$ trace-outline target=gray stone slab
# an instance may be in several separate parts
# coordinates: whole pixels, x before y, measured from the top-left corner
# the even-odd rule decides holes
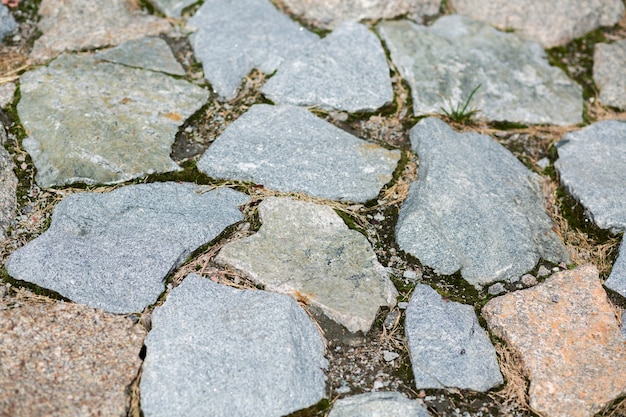
[[[127,186],[108,193],[82,193],[68,196],[55,207],[50,228],[44,234],[12,253],[6,264],[7,272],[14,278],[33,283],[57,292],[73,301],[116,313],[138,312],[154,302],[165,289],[164,280],[171,271],[183,262],[191,252],[215,238],[228,226],[242,219],[238,206],[248,200],[246,195],[226,188],[210,191],[206,188],[184,183],[155,183]]]
[[[284,198],[269,198],[259,205],[259,214],[262,226],[255,235],[225,245],[216,258],[216,262],[237,269],[268,290],[284,293],[319,309],[329,318],[344,326],[351,332],[367,332],[373,323],[380,306],[394,307],[396,300],[397,292],[385,269],[378,261],[374,252],[365,236],[347,227],[339,215],[327,206]]]
[[[459,134],[438,118],[428,118],[419,122],[410,132],[412,147],[420,158],[419,179],[411,185],[408,197],[402,205],[396,229],[397,242],[401,248],[417,257],[423,264],[433,267],[437,273],[452,274],[460,270],[462,277],[477,288],[495,281],[514,280],[535,267],[540,258],[556,263],[568,260],[568,255],[558,236],[552,231],[553,223],[545,211],[540,177],[530,171],[507,150],[489,137],[472,132]]]
[[[278,11],[269,0],[206,0],[187,24],[187,30],[195,30],[190,39],[196,58],[202,63],[205,77],[211,84],[215,92],[220,96],[227,99],[233,98],[243,79],[254,67],[267,74],[274,72],[285,58],[300,51],[308,45],[316,40],[317,36],[309,32]]]
[[[613,265],[609,278],[605,281],[604,285],[608,288],[620,294],[621,296],[626,298],[626,240],[623,238],[619,251],[618,256]],[[622,329],[626,328],[624,321]]]
[[[457,15],[443,16],[429,27],[417,25],[407,20],[381,23],[376,27],[389,48],[392,59],[403,77],[411,85],[414,114],[443,113],[442,108],[449,111],[466,103],[472,91],[480,85],[468,108],[481,110],[477,117],[494,121],[505,121],[529,124],[545,124],[568,125],[581,123],[583,107],[581,87],[570,79],[559,69],[549,65],[545,53],[538,43],[523,40],[512,33],[500,32],[486,24]]]
[[[0,241],[6,239],[8,230],[12,225],[15,215],[15,211],[17,207],[17,200],[16,193],[18,182],[17,178],[14,172],[15,165],[11,156],[0,142]],[[5,129],[0,123],[0,129]]]
[[[595,123],[580,130],[566,134],[561,141],[557,143],[559,159],[554,164],[559,174],[561,182],[568,192],[584,206],[590,219],[599,227],[603,229],[610,229],[615,232],[626,231],[626,195],[624,191],[626,182],[626,122],[614,121],[606,121]]]
[[[15,30],[17,28],[17,24],[15,20],[10,12],[8,7],[4,4],[0,4],[0,44],[2,43],[2,39],[8,34]]]
[[[260,291],[234,289],[190,274],[180,285],[172,290],[163,305],[156,308],[152,316],[152,329],[145,341],[147,352],[140,385],[142,410],[146,417],[194,416],[279,417],[313,405],[325,397],[325,377],[322,369],[327,367],[322,339],[316,327],[301,307],[292,299],[284,295]]]
[[[162,72],[181,76],[185,76],[185,71],[182,66],[175,58],[167,42],[160,38],[156,37],[146,37],[135,40],[132,40],[116,47],[99,53],[94,56],[97,59],[133,67]]]
[[[17,107],[22,123],[29,134],[22,144],[29,153],[37,169],[36,182],[43,187],[79,182],[89,183],[117,183],[152,173],[180,170],[170,157],[171,148],[180,125],[206,102],[209,92],[183,80],[178,80],[160,73],[99,61],[89,56],[63,55],[46,67],[39,67],[21,76],[21,99]]]
[[[255,182],[271,189],[286,192],[302,192],[314,196],[330,199],[363,202],[375,198],[382,187],[390,181],[401,155],[399,150],[388,150],[360,139],[315,116],[303,108],[284,105],[276,106],[261,104],[252,107],[226,129],[224,133],[211,145],[197,164],[197,168],[211,177]]]
[[[601,26],[611,26],[618,22],[624,13],[624,6],[621,0],[565,0],[540,2],[535,0],[453,0],[452,3],[458,13],[469,16],[475,19],[487,22],[503,30],[513,30],[522,37],[540,42],[544,47],[549,48],[567,43],[574,38],[580,37]]]
[[[393,93],[386,56],[379,39],[366,26],[352,22],[346,22],[325,38],[313,44],[294,57],[282,63],[277,72],[264,86],[262,90],[266,97],[276,103],[319,107],[325,109],[344,110],[350,112],[373,111],[393,101]]]
[[[472,306],[444,300],[438,293],[427,285],[419,284],[415,289],[406,311],[405,328],[416,388],[441,388],[453,387],[483,392],[503,383],[495,350],[485,330],[482,329]]]
[[[594,55],[593,78],[596,85],[600,91],[599,98],[602,104],[619,108],[626,109],[626,39],[609,44],[599,43],[595,45]]]
[[[416,401],[408,399],[403,395],[397,392],[373,392],[342,398],[336,401],[328,417],[429,417],[430,415],[426,408]]]
[[[15,83],[10,82],[0,85],[0,108],[5,108],[13,102],[15,93],[16,87]]]
[[[177,18],[181,17],[182,11],[186,8],[194,4],[199,2],[199,0],[149,0],[160,12],[169,17]]]

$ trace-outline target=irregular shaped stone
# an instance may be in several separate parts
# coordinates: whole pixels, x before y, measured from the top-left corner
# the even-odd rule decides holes
[[[406,311],[405,326],[416,388],[441,388],[453,387],[484,392],[503,383],[495,350],[486,332],[481,328],[472,306],[444,300],[435,290],[426,285],[417,284]]]
[[[425,407],[416,401],[408,399],[403,395],[397,392],[372,392],[339,399],[335,402],[331,411],[327,417],[425,417],[429,417],[430,415]]]
[[[0,108],[5,108],[13,102],[16,88],[15,83],[9,82],[4,84],[0,85]]]
[[[9,33],[13,31],[17,28],[17,24],[15,20],[10,12],[8,7],[4,4],[0,4],[0,44],[2,43],[2,39]]]
[[[467,108],[480,110],[478,117],[494,121],[505,121],[529,124],[545,124],[568,125],[581,123],[583,107],[581,87],[570,79],[559,69],[549,65],[545,53],[539,44],[518,38],[515,34],[499,32],[486,24],[457,15],[442,17],[429,27],[417,25],[407,20],[380,23],[377,27],[391,53],[391,57],[402,76],[411,85],[414,114],[441,113],[463,108],[474,89],[478,88]]]
[[[520,357],[523,368],[530,381],[529,394],[531,408],[539,414],[549,417],[573,417],[592,416],[612,400],[626,393],[626,347],[614,312],[601,285],[596,267],[590,265],[556,273],[542,283],[532,288],[518,291],[490,300],[481,311],[491,331],[503,339]]]
[[[522,37],[540,42],[544,47],[549,48],[560,45],[564,45],[574,38],[580,37],[601,26],[611,26],[618,22],[624,12],[624,6],[620,0],[564,0],[545,2],[540,2],[533,0],[510,1],[506,0],[453,0],[453,4],[458,13],[492,24],[502,30],[513,30]]]
[[[259,205],[259,215],[263,226],[255,235],[225,245],[215,259],[219,263],[239,270],[255,282],[264,285],[266,290],[284,293],[319,309],[329,318],[344,326],[351,332],[361,331],[365,333],[370,329],[380,306],[394,307],[397,293],[384,268],[378,261],[375,254],[366,238],[356,231],[350,230],[339,216],[330,207],[284,198],[269,198]]]
[[[119,46],[102,52],[95,55],[96,60],[97,59],[133,67],[183,76],[185,75],[185,71],[182,66],[176,59],[167,43],[163,39],[156,37],[145,37],[140,39],[129,41]]]
[[[0,241],[7,238],[7,232],[14,219],[17,202],[16,192],[18,183],[17,177],[13,171],[15,167],[12,157],[0,143]],[[0,123],[0,129],[5,129]]]
[[[206,102],[209,92],[183,80],[178,80],[159,73],[98,61],[90,56],[63,55],[46,67],[40,67],[21,75],[21,99],[17,107],[20,118],[29,135],[23,142],[24,148],[29,152],[37,169],[36,180],[41,187],[79,182],[89,183],[117,183],[152,173],[181,170],[170,158],[171,148],[180,125]]]
[[[142,410],[146,417],[179,415],[192,417],[197,416],[283,416],[316,403],[325,396],[325,377],[322,369],[327,367],[322,339],[314,324],[300,306],[287,296],[261,291],[235,289],[189,274],[180,286],[173,289],[162,306],[156,308],[152,316],[153,327],[146,340],[147,352],[140,385]]]
[[[623,188],[626,183],[626,122],[614,121],[605,121],[595,123],[577,131],[568,133],[556,145],[558,149],[559,158],[554,165],[559,173],[561,184],[567,189],[569,193],[585,207],[588,217],[599,227],[603,229],[610,229],[614,232],[626,231],[626,195]]]
[[[137,376],[141,365],[140,352],[146,332],[141,325],[133,323],[130,319],[75,304],[62,302],[48,303],[28,303],[22,307],[0,311],[0,411],[0,415],[11,416],[68,416],[87,415],[126,416],[130,405],[129,386]]]
[[[393,93],[386,56],[378,38],[363,25],[347,21],[325,38],[313,44],[293,58],[282,63],[277,72],[264,86],[262,90],[266,97],[276,103],[306,106],[315,106],[326,109],[344,110],[350,112],[373,111],[393,101]]]
[[[103,1],[81,0],[42,0],[38,12],[41,18],[38,24],[38,29],[43,33],[41,37],[35,41],[30,58],[35,62],[45,62],[66,51],[78,51],[108,46],[118,45],[126,41],[147,36],[154,36],[171,31],[171,27],[168,21],[154,16],[147,15],[139,10],[136,3],[132,0],[113,0]]]
[[[595,45],[594,55],[593,78],[596,85],[600,91],[599,99],[605,105],[626,109],[626,39],[609,44],[599,43]]]
[[[149,0],[160,12],[169,17],[179,18],[182,14],[182,11],[193,4],[198,2],[198,0]]]
[[[202,62],[205,76],[217,94],[227,99],[233,98],[243,79],[254,67],[267,74],[274,72],[285,58],[298,52],[317,39],[316,35],[309,32],[278,11],[268,0],[206,0],[203,4],[188,22],[187,28],[195,31],[190,38],[191,44],[197,59]]]
[[[412,148],[420,157],[419,179],[411,185],[408,196],[401,208],[396,229],[397,242],[401,248],[415,256],[424,264],[432,267],[439,274],[452,274],[460,270],[462,277],[477,288],[495,281],[514,280],[535,267],[540,258],[556,263],[568,261],[568,254],[558,236],[552,231],[553,223],[545,211],[540,177],[529,170],[507,150],[489,137],[475,133],[457,133],[441,120],[434,118],[421,120],[410,132]]]
[[[244,194],[226,188],[210,191],[206,188],[184,183],[155,183],[127,186],[108,193],[86,193],[70,195],[61,201],[55,208],[49,230],[25,246],[12,253],[6,264],[7,271],[12,277],[53,290],[74,301],[117,313],[139,312],[154,302],[165,289],[163,281],[172,270],[179,265],[196,249],[212,240],[228,226],[243,219],[238,207],[248,199]]]
[[[211,145],[197,164],[197,168],[211,177],[255,182],[268,188],[286,192],[303,192],[313,196],[338,200],[362,202],[375,198],[383,186],[391,180],[396,166],[400,158],[400,150],[391,151],[359,139],[350,134],[315,116],[303,108],[288,106],[273,106],[261,104],[253,106],[226,129],[224,133]]]
[[[606,280],[604,285],[608,288],[620,294],[621,296],[626,298],[626,240],[623,239],[619,251],[618,256],[613,265],[609,278]]]

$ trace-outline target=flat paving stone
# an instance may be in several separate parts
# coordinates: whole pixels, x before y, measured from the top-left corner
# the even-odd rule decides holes
[[[0,108],[5,108],[13,102],[16,89],[15,83],[9,82],[4,84],[0,85]]]
[[[472,133],[457,133],[444,122],[435,118],[426,118],[411,129],[410,136],[413,151],[420,157],[419,178],[411,185],[408,196],[401,208],[396,228],[396,238],[400,248],[418,258],[422,264],[432,267],[437,273],[449,275],[459,271],[465,280],[477,288],[497,281],[516,280],[525,273],[533,269],[540,258],[555,263],[567,261],[569,257],[559,237],[552,231],[553,223],[545,211],[540,177],[529,170],[506,149],[488,136]]]
[[[531,408],[539,414],[549,417],[575,417],[592,416],[613,400],[626,393],[626,345],[613,309],[602,286],[595,266],[589,265],[574,270],[555,273],[545,281],[532,288],[513,292],[491,300],[481,309],[490,330],[519,355],[524,370],[530,381],[529,394]]]
[[[7,238],[7,231],[12,225],[14,219],[17,206],[17,201],[16,192],[18,184],[18,180],[14,172],[15,166],[12,158],[0,142],[0,241]],[[0,123],[0,130],[5,128]]]
[[[284,198],[268,198],[259,205],[259,214],[262,225],[256,235],[226,244],[215,259],[217,263],[231,267],[243,273],[256,283],[263,285],[266,290],[284,293],[319,309],[330,319],[342,325],[351,332],[361,331],[366,334],[371,327],[381,306],[394,307],[398,294],[385,269],[377,260],[376,255],[365,237],[356,231],[349,229],[338,214],[327,206]]]
[[[440,389],[453,387],[483,392],[503,383],[495,350],[486,332],[482,329],[472,306],[445,300],[433,289],[427,285],[417,284],[406,311],[405,328],[416,388],[421,389],[433,388]]]
[[[595,45],[594,54],[593,79],[600,92],[599,98],[602,104],[619,108],[626,109],[626,39],[609,44],[599,43]]]
[[[609,278],[606,280],[604,285],[608,288],[620,294],[621,296],[626,298],[626,240],[622,238],[622,242],[619,249],[618,256],[613,265]],[[622,328],[626,330],[626,325]]]
[[[137,376],[141,365],[140,352],[146,332],[142,326],[134,323],[128,318],[107,313],[81,305],[59,301],[46,303],[36,302],[19,307],[0,311],[0,415],[17,417],[42,416],[126,416],[130,406],[129,386]]]
[[[397,392],[372,392],[343,398],[336,400],[328,417],[429,417],[430,415],[426,408],[414,400],[410,400],[403,395]]]
[[[234,289],[194,275],[188,275],[181,284],[170,292],[164,304],[156,308],[152,316],[153,327],[145,342],[147,349],[140,386],[142,411],[146,417],[163,416],[239,416],[280,417],[315,404],[325,396],[325,377],[322,369],[327,367],[322,339],[316,327],[302,308],[292,299],[284,295],[260,291]]]
[[[247,195],[225,188],[211,191],[207,188],[186,183],[154,183],[127,186],[108,193],[88,193],[74,194],[65,198],[55,207],[50,228],[42,235],[11,254],[6,264],[8,274],[17,279],[33,283],[56,292],[74,301],[116,313],[138,312],[154,302],[165,289],[164,278],[187,258],[194,250],[218,236],[225,228],[243,218],[238,206],[247,201]]]
[[[213,143],[198,162],[197,168],[213,178],[248,181],[260,184],[267,188],[285,192],[301,192],[328,199],[363,202],[376,198],[382,187],[390,181],[401,155],[399,150],[387,150],[377,145],[362,140],[315,116],[305,109],[286,105],[274,106],[261,104],[253,106],[226,129],[222,135]]]
[[[282,63],[275,74],[263,87],[263,94],[275,103],[318,107],[331,110],[344,110],[350,112],[373,111],[393,101],[393,93],[386,56],[379,39],[366,26],[352,22],[346,22],[326,37],[306,48],[300,53]]]
[[[2,43],[2,39],[8,34],[13,31],[18,27],[17,23],[10,12],[9,8],[5,4],[0,4],[0,44]]]
[[[274,72],[285,58],[301,51],[308,45],[318,39],[316,35],[306,30],[277,10],[269,0],[206,0],[187,24],[187,29],[196,31],[189,37],[197,60],[202,62],[205,77],[211,84],[215,92],[223,98],[230,99],[234,97],[242,80],[254,67],[267,75]]]
[[[459,15],[442,16],[429,27],[417,25],[407,20],[383,22],[376,27],[390,51],[392,60],[402,76],[411,87],[415,115],[447,112],[462,108],[470,97],[472,91],[478,88],[467,108],[481,110],[476,117],[492,121],[504,121],[528,124],[544,124],[569,125],[581,123],[583,110],[582,89],[559,69],[549,65],[545,53],[538,43],[523,40],[512,33],[500,32],[488,25]]]
[[[29,135],[23,142],[24,148],[29,152],[37,169],[36,181],[42,187],[80,182],[89,184],[102,183],[117,183],[153,173],[181,170],[179,166],[170,158],[171,148],[180,125],[206,102],[209,92],[188,82],[172,78],[164,74],[101,61],[89,56],[63,55],[46,67],[39,67],[21,76],[21,99],[17,107],[21,121]]]
[[[160,12],[169,17],[177,18],[181,17],[181,15],[184,9],[198,2],[200,0],[151,0],[150,3],[154,5]]]

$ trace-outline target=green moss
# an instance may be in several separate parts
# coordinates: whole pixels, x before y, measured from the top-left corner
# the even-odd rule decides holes
[[[62,301],[71,302],[71,300],[62,296],[58,293],[54,291],[44,288],[26,281],[18,280],[11,277],[6,270],[4,265],[0,271],[0,281],[11,284],[13,287],[17,287],[24,288],[37,295],[44,296],[53,299]]]
[[[330,401],[327,399],[321,399],[317,404],[305,409],[301,410],[284,417],[310,417],[323,416],[327,414],[331,407]]]

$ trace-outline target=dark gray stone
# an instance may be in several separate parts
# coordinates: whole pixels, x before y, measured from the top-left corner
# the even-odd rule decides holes
[[[620,294],[621,296],[626,298],[626,239],[623,239],[619,251],[618,256],[613,265],[609,278],[605,281],[604,285],[608,288]],[[623,321],[623,328],[626,327]]]
[[[530,171],[507,150],[489,137],[475,133],[457,133],[441,120],[429,117],[419,122],[410,132],[412,147],[420,159],[418,180],[411,185],[408,196],[401,208],[396,229],[397,242],[401,248],[417,257],[423,264],[433,267],[438,274],[452,274],[460,270],[465,280],[477,287],[497,281],[514,280],[535,267],[540,258],[556,263],[568,260],[568,255],[558,236],[552,231],[553,223],[545,211],[540,177]]]
[[[495,283],[488,288],[488,293],[491,295],[497,295],[506,292],[506,289],[502,283]]]
[[[199,0],[150,0],[153,5],[160,11],[165,15],[169,17],[180,18],[183,10],[188,7],[194,4],[199,2]]]
[[[483,392],[503,383],[495,350],[486,332],[481,327],[472,306],[444,300],[438,293],[427,285],[419,284],[415,289],[406,312],[405,326],[412,365],[416,389],[455,387]]]
[[[145,342],[147,349],[140,386],[142,410],[146,417],[188,416],[279,417],[313,405],[325,396],[325,377],[322,369],[327,367],[322,339],[313,322],[295,301],[284,295],[252,290],[239,290],[212,282],[194,275],[188,275],[182,284],[171,291],[163,305],[156,308],[152,316],[153,327]]]
[[[331,110],[336,109],[350,112],[373,111],[393,101],[393,93],[386,56],[379,40],[366,26],[351,22],[346,22],[325,38],[313,44],[294,57],[282,63],[277,72],[264,86],[262,91],[268,98],[276,103],[318,107]]]
[[[8,34],[15,30],[17,28],[17,24],[15,20],[10,12],[8,7],[4,4],[0,4],[0,44],[2,43],[2,39]]]
[[[247,195],[226,188],[210,191],[206,188],[184,183],[153,183],[127,186],[108,193],[84,193],[71,195],[62,200],[55,208],[49,230],[11,255],[6,264],[8,274],[17,279],[33,283],[57,292],[73,301],[116,313],[138,312],[154,302],[164,289],[163,279],[176,267],[181,264],[192,251],[212,240],[228,226],[244,218],[237,207],[247,201]]]
[[[397,392],[373,392],[342,398],[336,401],[328,417],[429,417],[430,415],[425,407],[416,401],[408,399],[403,395]]]
[[[6,232],[12,224],[15,216],[15,211],[17,207],[17,201],[16,192],[18,181],[13,170],[15,167],[12,157],[0,143],[0,241],[4,240],[7,236]],[[4,131],[4,127],[0,124],[0,130]]]
[[[227,128],[223,134],[212,144],[197,164],[197,168],[211,177],[255,182],[267,188],[285,192],[302,192],[322,198],[362,202],[375,198],[383,186],[390,181],[401,154],[396,150],[390,151],[371,143],[361,140],[315,116],[303,108],[288,106],[273,106],[261,104],[252,107]]]
[[[626,39],[609,44],[599,43],[595,45],[594,54],[593,79],[600,92],[599,98],[602,104],[619,108],[626,109]]]

